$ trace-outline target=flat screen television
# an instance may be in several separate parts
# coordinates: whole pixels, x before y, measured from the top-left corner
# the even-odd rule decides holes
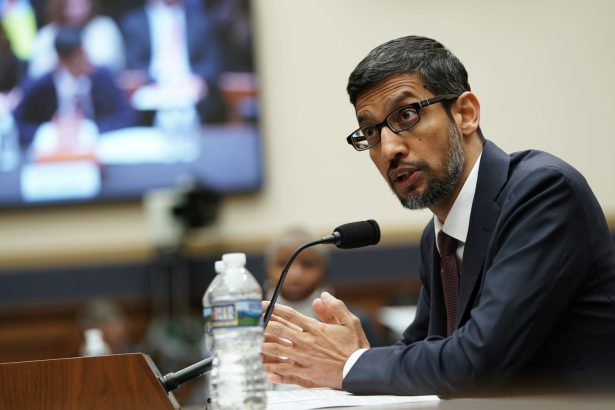
[[[252,24],[248,0],[160,0],[154,9],[156,1],[100,2],[98,20],[114,23],[121,35],[117,53],[124,59],[121,68],[111,66],[103,68],[114,80],[133,115],[131,125],[106,129],[96,123],[95,96],[90,98],[88,107],[94,114],[85,115],[86,109],[78,111],[81,119],[78,125],[58,126],[57,116],[60,111],[70,112],[60,100],[62,82],[53,74],[29,75],[30,65],[26,66],[21,84],[22,99],[10,113],[0,113],[0,207],[15,207],[139,198],[149,190],[177,186],[188,179],[204,187],[223,194],[254,191],[262,185],[261,137],[258,125],[259,104],[257,78],[254,67]],[[45,75],[51,75],[56,89],[56,106],[51,120],[38,123],[31,136],[24,138],[23,102]],[[48,108],[41,96],[34,98],[30,111],[37,113]],[[87,28],[80,31],[83,50],[89,61],[97,59],[88,55]],[[60,31],[66,27],[57,25],[53,46],[58,65]],[[181,41],[171,46],[165,44],[174,29]],[[163,3],[174,3],[173,12],[162,11]],[[181,81],[170,79],[178,71],[184,73]],[[94,49],[115,43],[100,40]],[[38,36],[48,22],[38,21]],[[170,23],[173,13],[180,16],[177,23]],[[93,94],[96,87],[93,79],[88,90]],[[34,46],[29,62],[38,57]],[[33,8],[40,2],[30,2]],[[93,66],[104,66],[94,61]]]

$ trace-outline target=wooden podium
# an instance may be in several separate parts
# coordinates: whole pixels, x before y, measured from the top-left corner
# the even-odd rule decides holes
[[[159,380],[160,373],[150,358],[142,353],[128,354],[6,363],[0,363],[0,409],[33,409],[64,409],[69,410],[92,409],[100,410],[107,409],[158,410],[181,409],[172,393],[167,393]]]

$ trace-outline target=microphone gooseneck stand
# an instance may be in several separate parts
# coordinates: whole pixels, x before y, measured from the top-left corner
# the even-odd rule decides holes
[[[263,317],[263,322],[264,328],[266,328],[274,309],[277,299],[286,276],[293,261],[300,252],[309,247],[320,244],[335,244],[338,248],[347,249],[355,248],[377,244],[380,239],[380,230],[378,224],[373,220],[355,222],[342,225],[335,229],[333,233],[318,240],[306,243],[297,248],[288,260],[285,265],[278,281],[269,305]],[[174,373],[172,372],[165,375],[159,379],[166,392],[170,392],[178,388],[181,384],[201,376],[211,371],[213,358],[211,356],[202,360]]]
[[[166,392],[170,392],[174,390],[184,383],[201,376],[211,371],[213,357],[210,356],[202,360],[178,371],[169,373],[162,377],[160,381]]]

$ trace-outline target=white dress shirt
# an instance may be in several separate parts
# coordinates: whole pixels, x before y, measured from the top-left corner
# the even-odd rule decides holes
[[[145,10],[149,22],[151,35],[152,55],[149,70],[150,76],[158,82],[171,83],[182,79],[191,73],[187,44],[186,25],[186,18],[183,6],[175,5],[168,6],[161,2],[147,4]]]
[[[53,79],[56,91],[58,102],[58,109],[57,111],[60,116],[67,115],[73,115],[79,111],[84,117],[92,119],[94,114],[93,105],[91,98],[91,81],[88,76],[82,75],[75,77],[63,67],[61,67],[53,73]]]

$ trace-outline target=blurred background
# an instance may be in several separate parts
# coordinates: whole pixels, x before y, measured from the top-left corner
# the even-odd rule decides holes
[[[366,312],[383,342],[395,337],[396,328],[408,323],[408,310],[397,320],[391,307],[413,305],[418,288],[416,267],[418,238],[430,215],[429,211],[410,212],[400,207],[366,154],[354,151],[344,140],[357,124],[345,90],[347,77],[357,63],[375,46],[393,38],[415,33],[435,38],[452,50],[464,63],[482,107],[481,127],[486,137],[507,151],[543,149],[561,157],[583,172],[601,204],[612,230],[615,226],[615,171],[612,114],[615,110],[615,52],[613,47],[615,4],[607,0],[445,1],[430,3],[408,0],[314,0],[106,1],[95,4],[85,0],[0,1],[4,37],[0,44],[1,106],[3,137],[0,153],[0,362],[78,356],[86,327],[101,327],[113,352],[140,351],[150,354],[164,374],[202,357],[201,297],[214,273],[213,263],[225,252],[247,252],[249,269],[265,284],[265,247],[290,227],[303,227],[317,239],[344,222],[375,218],[383,229],[381,245],[361,251],[331,251],[328,284],[337,296]],[[54,39],[66,25],[80,27],[83,70],[90,109],[75,105],[48,108],[48,118],[40,118],[43,83],[69,64],[57,55]],[[129,117],[110,124],[95,115],[112,108]],[[96,89],[117,90],[98,110]],[[109,87],[99,87],[98,71],[114,82]],[[183,46],[164,44],[179,31]],[[177,394],[190,401],[190,385]],[[81,82],[65,80],[76,90]],[[176,27],[171,15],[181,15]],[[95,40],[88,46],[88,29]]]

